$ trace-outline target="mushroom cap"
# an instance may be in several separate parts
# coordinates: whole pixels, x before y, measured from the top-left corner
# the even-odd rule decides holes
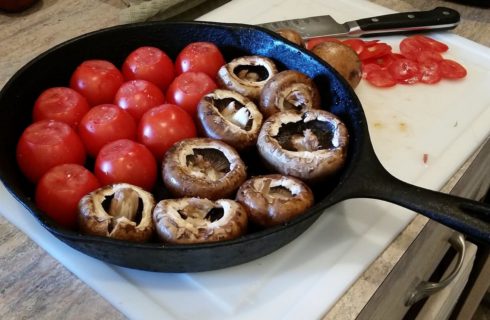
[[[168,199],[160,201],[156,206],[153,212],[153,218],[156,228],[158,236],[165,242],[175,244],[188,244],[221,241],[233,239],[245,234],[247,227],[247,214],[245,209],[238,202],[228,199],[224,199],[213,201],[207,199],[197,198],[182,198],[180,199]]]
[[[360,59],[356,52],[350,47],[342,43],[332,42],[323,42],[315,46],[312,50],[313,53],[329,64],[350,84],[352,88],[356,88],[360,81],[362,76],[362,68]]]
[[[302,181],[294,177],[277,174],[269,174],[271,175],[257,176],[246,181],[239,189],[237,193],[236,200],[244,206],[247,210],[249,220],[261,226],[266,227],[282,224],[289,221],[303,213],[312,206],[314,202],[314,198],[312,190]]]
[[[163,182],[167,189],[176,197],[197,197],[206,198],[214,200],[233,196],[238,187],[246,180],[246,166],[235,149],[227,144],[221,141],[208,138],[189,138],[181,141],[175,144],[169,149],[165,155],[162,167]]]
[[[303,112],[312,109],[316,109],[320,108],[321,101],[319,92],[317,87],[313,80],[304,74],[294,70],[284,70],[271,77],[263,87],[260,97],[260,110],[266,118],[277,112],[289,110],[294,110],[299,112]]]
[[[263,117],[256,106],[252,101],[236,92],[220,89],[218,89],[204,96],[199,103],[197,108],[198,124],[201,132],[207,137],[223,141],[232,146],[238,150],[242,150],[250,147],[256,144],[257,138],[263,121]]]
[[[271,59],[262,56],[258,56],[245,56],[234,59],[220,68],[217,75],[217,81],[220,87],[237,92],[253,101],[258,101],[262,88],[270,77],[277,73],[277,68],[275,64]],[[253,74],[253,78],[248,76]]]
[[[143,242],[149,240],[153,233],[154,229],[152,218],[152,211],[155,205],[155,201],[152,194],[137,186],[125,183],[118,183],[105,186],[95,190],[82,197],[79,203],[79,225],[82,233],[90,235],[102,236],[126,241]],[[140,217],[140,221],[134,221],[124,216],[116,217],[111,215],[104,207],[104,202],[109,199],[113,199],[116,193],[125,191],[126,190],[134,191],[137,195],[136,204],[136,210],[142,211],[135,216]],[[142,203],[142,208],[138,208],[140,200]]]
[[[284,38],[302,47],[305,47],[305,43],[303,39],[300,34],[296,31],[292,29],[288,28],[281,28],[274,31]]]
[[[307,182],[316,182],[338,171],[344,164],[346,157],[349,137],[347,129],[343,122],[333,114],[327,111],[319,109],[314,109],[303,113],[298,113],[291,111],[285,111],[274,114],[265,121],[260,131],[257,143],[258,151],[267,164],[278,172],[295,177]]]

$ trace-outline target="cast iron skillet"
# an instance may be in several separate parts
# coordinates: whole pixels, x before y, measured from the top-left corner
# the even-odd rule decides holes
[[[308,228],[328,206],[349,198],[373,198],[386,200],[416,211],[474,238],[490,243],[489,207],[480,203],[420,188],[403,182],[390,175],[382,166],[376,157],[370,141],[365,117],[360,103],[354,92],[333,69],[307,52],[264,29],[243,25],[193,22],[189,23],[176,23],[154,22],[113,27],[85,35],[64,43],[44,53],[19,70],[0,92],[0,154],[0,176],[7,188],[39,221],[47,230],[72,247],[91,256],[110,263],[131,268],[164,272],[193,272],[216,269],[239,264],[266,255],[291,241]],[[22,175],[16,165],[15,154],[16,143],[22,131],[31,122],[31,109],[36,98],[44,89],[54,86],[66,86],[71,73],[79,63],[87,59],[107,59],[120,66],[128,53],[140,46],[147,45],[160,47],[173,58],[187,44],[196,41],[211,41],[219,46],[227,59],[243,55],[254,54],[267,56],[276,61],[281,69],[285,68],[298,70],[313,78],[321,90],[323,105],[342,119],[348,127],[350,134],[350,144],[346,166],[339,174],[315,188],[317,204],[305,214],[286,225],[264,230],[256,230],[237,240],[211,244],[163,246],[159,243],[135,244],[104,238],[86,236],[59,228],[55,223],[45,217],[35,206],[33,200],[33,187]],[[249,161],[250,173],[261,173],[263,169]],[[256,156],[248,154],[245,158]]]

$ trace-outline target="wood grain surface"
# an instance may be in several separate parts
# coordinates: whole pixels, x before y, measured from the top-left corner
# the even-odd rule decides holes
[[[0,319],[124,319],[124,316],[101,297],[72,274],[20,231],[0,216]],[[32,8],[19,14],[0,14],[0,88],[24,64],[45,50],[59,43],[87,32],[114,25],[119,24],[119,15],[125,4],[120,0],[41,0]],[[462,22],[454,32],[460,35],[490,47],[490,10],[450,2],[442,1],[408,0],[373,0],[371,1],[398,11],[430,9],[436,6],[447,6],[458,10],[462,16]],[[380,270],[371,270],[380,280],[390,270],[382,267]],[[415,226],[408,226],[409,237],[414,237],[420,228]],[[355,318],[356,307],[352,314],[341,314],[344,319]],[[365,303],[365,299],[349,301],[352,305]]]

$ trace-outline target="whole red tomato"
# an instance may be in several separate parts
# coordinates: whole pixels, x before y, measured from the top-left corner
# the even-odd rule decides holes
[[[36,122],[42,120],[56,120],[64,122],[76,129],[82,117],[89,111],[90,107],[86,99],[76,91],[67,87],[53,87],[42,92],[40,96],[36,100],[33,110],[33,121]]]
[[[94,171],[96,176],[103,185],[122,182],[128,183],[139,186],[149,191],[153,188],[157,177],[157,163],[152,153],[144,145],[128,139],[121,139],[112,142],[104,146],[99,152],[96,158]]]
[[[166,104],[161,106],[153,108],[146,112],[141,119],[138,130],[138,138],[140,142],[147,146],[149,150],[153,153],[157,160],[161,161],[166,151],[175,143],[183,139],[196,136],[196,129],[192,118],[188,113],[178,106],[171,104]]]
[[[165,101],[165,97],[161,90],[157,86],[146,80],[132,80],[127,82],[126,82],[120,87],[115,96],[114,103],[129,113],[138,122],[142,115],[151,108],[163,104]]]
[[[110,142],[121,139],[130,139],[134,140],[136,137],[136,122],[130,114],[117,106],[112,104],[103,104],[91,108],[89,112],[85,114],[80,123],[78,130],[80,136],[88,152],[91,156],[95,157],[103,146]]]
[[[36,186],[35,199],[36,206],[60,225],[69,228],[75,228],[77,224],[78,214],[78,204],[81,198],[88,193],[100,187],[100,183],[97,179],[89,170],[82,166],[77,164],[62,164],[52,168],[43,175]]]
[[[224,58],[218,47],[214,44],[209,42],[195,42],[186,46],[178,55],[175,62],[175,69],[177,75],[187,72],[203,72],[207,74],[212,78],[215,79],[218,71],[225,63]]]
[[[122,74],[111,62],[104,60],[88,60],[81,63],[76,69],[72,75],[70,81],[70,87],[86,97],[91,106],[107,103],[113,103],[114,97],[117,91],[124,81],[124,78]]]
[[[44,120],[34,123],[25,129],[20,138],[17,145],[16,156],[18,164],[21,170],[26,177],[33,182],[37,182],[49,169],[60,164],[69,163],[84,164],[86,157],[86,153],[82,142],[78,135],[68,124],[54,120]]]
[[[206,73],[200,72],[185,72],[175,78],[169,87],[166,95],[167,103],[178,105],[189,113],[193,117],[195,117],[197,110],[197,105],[202,97],[206,94],[211,92],[218,88],[216,84]]]
[[[124,77],[128,80],[133,80],[140,79],[149,81],[158,86],[164,92],[175,76],[174,66],[172,61],[167,54],[158,48],[149,46],[147,46],[138,48],[129,54],[123,63],[122,70]]]

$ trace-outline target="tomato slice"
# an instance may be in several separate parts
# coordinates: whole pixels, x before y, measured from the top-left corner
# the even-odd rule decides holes
[[[428,84],[433,84],[438,82],[442,79],[440,68],[440,64],[436,61],[427,61],[419,63],[420,78],[420,82]]]
[[[396,85],[397,81],[396,81],[388,70],[379,68],[381,69],[373,70],[371,70],[371,71],[367,73],[366,78],[367,81],[374,86],[379,87],[391,87],[395,85]]]
[[[374,43],[374,44],[363,48],[365,49],[359,54],[359,58],[362,62],[364,60],[371,59],[381,57],[385,55],[390,54],[392,49],[391,46],[385,43]]]
[[[455,61],[453,60],[445,59],[439,63],[442,77],[448,79],[458,79],[463,78],[467,75],[467,71],[466,70],[462,65]]]
[[[317,45],[324,42],[335,42],[340,43],[342,42],[338,39],[333,37],[318,37],[316,38],[308,39],[305,44],[306,49],[310,50],[314,48]]]
[[[443,58],[441,54],[439,52],[430,50],[423,50],[417,55],[416,59],[417,61],[422,63],[424,62],[428,62],[432,61],[439,62],[443,60]]]
[[[378,70],[382,70],[382,67],[379,65],[375,63],[363,63],[362,66],[362,76],[365,80],[366,79],[368,74],[373,71]]]
[[[440,53],[445,52],[447,51],[449,47],[445,44],[441,42],[423,35],[413,35],[415,36],[410,36],[415,39],[425,47],[429,49]]]
[[[342,43],[352,48],[358,55],[363,51],[365,46],[365,42],[363,40],[359,39],[345,39],[347,40],[343,40]]]
[[[400,42],[399,47],[400,51],[402,55],[409,59],[416,60],[418,55],[423,51],[426,50],[425,46],[415,38],[413,37],[407,37]]]
[[[397,59],[405,58],[401,55],[396,53],[390,53],[380,57],[369,59],[363,60],[363,63],[368,64],[373,63],[378,65],[383,68],[386,68]]]
[[[393,77],[398,83],[403,84],[412,84],[417,83],[420,79],[420,74],[419,70],[418,63],[412,60],[408,59],[398,59],[392,63],[388,68],[389,71]]]

